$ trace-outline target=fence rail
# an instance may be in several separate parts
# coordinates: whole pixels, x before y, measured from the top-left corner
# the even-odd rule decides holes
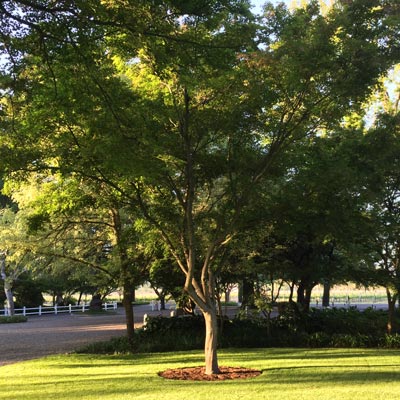
[[[84,312],[89,311],[90,307],[89,303],[83,303],[78,305],[56,306],[42,306],[30,308],[26,307],[20,308],[14,310],[14,315],[21,315],[25,316],[30,315],[36,315],[51,314],[58,315],[56,314],[67,313],[71,314],[74,312]],[[115,310],[117,309],[117,302],[102,303],[102,309],[106,311]],[[9,308],[5,308],[0,310],[0,314],[5,316],[9,315]]]

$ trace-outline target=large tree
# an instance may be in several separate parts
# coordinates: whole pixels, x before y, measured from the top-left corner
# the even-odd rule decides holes
[[[39,256],[43,257],[43,265],[35,272],[39,274],[47,273],[55,277],[68,275],[72,284],[75,279],[74,287],[79,288],[78,281],[93,286],[93,294],[104,297],[112,290],[122,288],[127,327],[128,339],[133,339],[134,321],[132,304],[135,287],[143,283],[146,277],[144,272],[151,258],[144,243],[137,234],[134,215],[108,185],[101,185],[98,181],[77,176],[73,174],[64,177],[60,174],[47,175],[45,179],[42,174],[31,174],[31,178],[24,183],[13,184],[9,189],[20,209],[19,214],[23,215],[27,231],[30,235],[29,239],[20,242],[19,247]]]
[[[216,277],[219,271],[219,255],[231,238],[246,222],[260,190],[259,186],[268,175],[282,152],[305,136],[331,129],[347,114],[359,106],[381,73],[386,70],[396,55],[391,49],[397,30],[390,9],[384,0],[358,1],[340,4],[324,17],[315,2],[291,13],[283,6],[268,6],[256,33],[245,1],[212,1],[202,8],[195,2],[124,2],[124,8],[117,2],[78,1],[65,3],[2,2],[2,34],[8,59],[2,74],[6,99],[2,104],[1,149],[2,160],[9,170],[57,170],[64,174],[79,174],[113,188],[142,220],[141,229],[157,229],[184,275],[184,289],[204,314],[206,325],[205,357],[207,374],[218,373],[217,344]]]

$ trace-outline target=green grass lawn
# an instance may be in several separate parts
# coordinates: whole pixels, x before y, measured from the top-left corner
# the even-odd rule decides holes
[[[168,368],[203,365],[203,357],[201,352],[193,352],[146,354],[130,356],[62,355],[0,367],[0,399],[15,400],[41,400],[84,399],[88,400],[151,399],[157,400],[234,399],[309,400],[380,400],[397,400],[400,394],[400,350],[312,349],[276,349],[238,350],[220,350],[220,365],[249,367],[263,370],[262,375],[254,379],[212,382],[171,381],[159,377],[156,373]]]

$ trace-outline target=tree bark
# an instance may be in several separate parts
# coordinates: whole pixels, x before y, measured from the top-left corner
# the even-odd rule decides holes
[[[15,314],[15,310],[13,296],[11,285],[8,281],[7,277],[4,281],[4,289],[7,300],[8,314],[12,316]]]
[[[216,311],[212,309],[203,313],[205,321],[206,334],[205,339],[205,374],[209,375],[214,374],[219,374],[220,372],[218,364],[217,352],[218,336],[218,323]]]
[[[123,304],[125,313],[127,332],[127,336],[129,341],[132,342],[134,337],[134,316],[132,303],[133,301],[133,290],[129,284],[123,287]]]
[[[388,288],[386,288],[388,303],[388,314],[387,329],[387,333],[390,335],[393,331],[395,327],[395,307],[398,296],[397,294],[392,294]]]
[[[331,286],[329,281],[325,281],[323,287],[323,288],[322,307],[329,307],[330,303],[330,292]]]
[[[293,282],[290,284],[290,288],[289,299],[288,298],[289,303],[293,303],[293,299],[295,284],[295,282]]]
[[[304,305],[304,311],[308,312],[310,310],[311,296],[313,288],[313,286],[311,285],[309,286],[307,286],[305,292]]]
[[[116,245],[118,249],[120,266],[120,280],[123,291],[123,298],[122,300],[124,308],[126,321],[127,333],[128,341],[133,345],[134,333],[134,319],[133,306],[132,304],[135,298],[135,281],[132,272],[127,251],[127,245],[123,238],[123,227],[119,210],[116,208],[110,210],[112,216]]]
[[[297,303],[303,307],[304,307],[305,297],[305,285],[303,281],[300,281],[299,286],[298,284],[297,295]]]
[[[254,305],[254,285],[253,281],[246,279],[244,279],[242,283],[242,308],[244,308],[247,306],[252,308],[256,307]]]
[[[315,283],[310,283],[309,280],[301,280],[299,284],[297,292],[297,303],[301,305],[303,311],[308,312],[310,308],[311,297],[312,291],[315,285]]]
[[[0,271],[1,277],[4,281],[4,290],[6,297],[7,301],[8,313],[11,316],[15,314],[14,299],[13,301],[12,285],[9,277],[7,277],[5,269],[6,265],[5,258],[6,257],[3,253],[0,257]]]

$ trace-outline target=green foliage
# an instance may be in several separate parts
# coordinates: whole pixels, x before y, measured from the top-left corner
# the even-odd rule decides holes
[[[330,348],[400,348],[399,334],[391,335],[385,335],[385,316],[378,311],[366,311],[367,315],[353,310],[343,312],[331,311],[315,314],[301,321],[297,317],[295,325],[293,319],[286,318],[278,320],[272,319],[272,325],[268,327],[265,319],[223,319],[221,334],[219,340],[219,348],[295,347]],[[204,321],[201,316],[189,316],[168,318],[162,317],[149,318],[147,326],[143,329],[136,330],[133,340],[129,341],[126,337],[117,338],[107,341],[94,343],[78,350],[79,353],[107,354],[121,354],[174,351],[182,351],[202,348],[204,340]],[[376,328],[376,320],[380,321],[380,330]],[[354,320],[354,328],[349,322]]]
[[[27,322],[28,320],[28,318],[24,316],[19,315],[15,315],[13,316],[0,316],[0,324],[15,323]]]
[[[379,342],[380,347],[387,348],[395,348],[400,349],[400,334],[396,333],[397,334],[393,334],[389,335],[387,334],[382,337],[380,343]]]
[[[144,329],[138,332],[138,350],[146,352],[159,351],[166,352],[164,351],[199,349],[203,347],[205,335],[204,320],[202,316],[183,316],[181,317],[175,317],[167,318],[161,317],[149,318]]]
[[[16,299],[15,304],[15,308],[28,307],[37,307],[44,304],[44,299],[42,294],[43,288],[43,282],[37,279],[32,279],[31,274],[27,273],[22,273],[16,281],[13,287],[13,292]]]
[[[374,335],[372,336],[382,335],[385,330],[387,316],[387,312],[379,310],[368,309],[362,312],[352,307],[346,309],[342,308],[322,309],[312,309],[308,314],[304,315],[302,321],[304,330],[309,333],[320,332],[324,332],[328,334],[335,334]]]

